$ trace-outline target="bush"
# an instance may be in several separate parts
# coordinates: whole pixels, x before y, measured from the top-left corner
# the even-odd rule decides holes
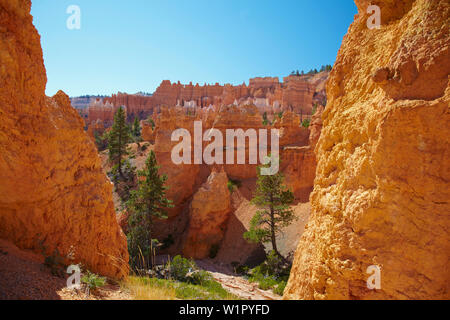
[[[170,271],[170,275],[172,279],[182,282],[191,283],[189,284],[199,285],[203,286],[208,285],[209,282],[213,281],[212,276],[207,272],[199,269],[193,260],[186,259],[178,255],[171,262],[167,264],[166,268]]]
[[[213,280],[211,275],[207,272],[203,270],[197,270],[192,272],[191,272],[186,275],[187,282],[191,284],[203,286],[209,284],[207,283]]]
[[[281,111],[277,113],[279,119],[282,119],[283,117],[284,112],[282,111]]]
[[[97,288],[102,287],[106,284],[106,282],[105,278],[99,276],[89,271],[87,271],[83,276],[80,281],[85,284],[87,293],[89,295],[91,291],[95,291]]]
[[[194,271],[196,269],[196,265],[194,261],[184,258],[179,255],[176,255],[170,263],[169,261],[167,266],[170,272],[171,277],[176,280],[186,282],[187,280],[187,274]]]
[[[95,143],[99,152],[104,151],[108,146],[108,144],[107,135],[101,135],[96,131],[94,131],[94,135]]]
[[[282,260],[273,250],[267,257],[266,261],[261,264],[248,272],[249,276],[249,281],[258,283],[259,288],[263,290],[267,290],[272,289],[275,294],[282,295],[286,286],[290,273],[291,265],[284,262]]]
[[[148,123],[152,126],[152,130],[156,129],[155,128],[155,123],[154,121],[150,116],[147,120]]]
[[[310,119],[305,119],[304,121],[303,119],[302,126],[302,127],[307,128],[310,126]]]
[[[129,160],[122,160],[122,177],[119,173],[118,167],[116,164],[108,174],[111,180],[114,184],[115,191],[119,196],[123,204],[130,199],[130,195],[131,191],[135,189],[137,185],[137,180],[136,169]]]
[[[149,145],[150,144],[145,143],[147,144],[142,145],[141,149],[139,149],[143,152],[144,152],[148,149]]]
[[[284,293],[285,288],[287,284],[287,281],[281,281],[273,290],[274,293],[280,295],[281,297]]]
[[[230,193],[233,193],[235,189],[240,188],[242,184],[239,180],[236,180],[230,179],[227,184],[228,190],[229,188]]]

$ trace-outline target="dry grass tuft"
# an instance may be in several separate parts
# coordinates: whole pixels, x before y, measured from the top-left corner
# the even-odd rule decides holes
[[[124,289],[128,290],[134,298],[136,300],[176,300],[176,293],[175,289],[167,286],[163,287],[164,286],[151,285],[146,279],[138,277],[130,277],[122,284]]]

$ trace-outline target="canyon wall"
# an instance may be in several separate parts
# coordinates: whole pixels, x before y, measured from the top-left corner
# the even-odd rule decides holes
[[[212,85],[200,85],[173,83],[164,79],[152,96],[147,96],[136,94],[119,93],[103,99],[93,100],[88,108],[87,124],[100,120],[107,126],[111,125],[115,111],[121,106],[125,106],[129,120],[133,120],[135,116],[143,119],[160,112],[162,107],[186,106],[193,109],[214,106],[218,108],[235,104],[242,106],[253,104],[257,106],[261,114],[265,112],[271,114],[281,111],[292,111],[299,114],[310,115],[314,104],[323,104],[324,85],[328,77],[329,72],[322,72],[314,76],[291,76],[284,78],[284,82],[279,82],[278,78],[267,77],[263,78],[253,78],[249,80],[249,85],[244,84],[235,86],[229,84],[223,85],[216,84]]]
[[[175,242],[167,253],[176,254],[183,252],[187,257],[207,258],[213,245],[220,245],[225,234],[224,246],[218,254],[228,262],[237,261],[243,263],[261,256],[261,247],[247,243],[242,237],[254,212],[254,208],[249,205],[257,175],[257,164],[250,164],[249,158],[252,153],[247,139],[244,152],[246,164],[237,164],[238,145],[234,145],[235,164],[194,164],[192,154],[189,152],[191,164],[175,164],[172,160],[172,150],[180,141],[170,141],[174,130],[182,128],[189,132],[191,139],[191,150],[194,150],[194,121],[202,123],[202,136],[212,128],[221,132],[225,144],[227,130],[229,130],[268,129],[268,147],[270,153],[270,129],[279,129],[281,170],[285,176],[287,186],[293,191],[297,201],[308,202],[315,175],[315,156],[309,144],[310,130],[300,126],[300,116],[290,112],[284,112],[282,118],[278,116],[272,125],[264,125],[262,116],[255,105],[236,106],[232,105],[218,108],[212,107],[192,110],[180,107],[162,107],[160,114],[154,115],[155,129],[151,130],[151,125],[142,120],[144,141],[155,141],[153,147],[160,169],[160,174],[167,174],[168,198],[173,201],[174,207],[169,210],[169,219],[157,222],[154,229],[156,238],[163,240],[173,238]],[[233,209],[230,209],[230,198],[227,184],[229,179],[246,186],[245,196],[234,194]],[[233,245],[230,240],[231,235],[239,237],[242,241],[235,240]],[[211,142],[203,140],[203,151]],[[235,251],[237,242],[241,248],[240,252]],[[226,163],[225,151],[222,160]],[[320,135],[320,127],[316,131]],[[229,231],[230,226],[235,230]]]
[[[285,293],[285,299],[450,299],[450,274],[448,268],[450,257],[450,183],[450,144],[450,89],[449,84],[450,62],[450,40],[448,33],[450,5],[447,0],[427,0],[379,1],[357,0],[358,14],[344,39],[327,86],[328,103],[322,117],[323,127],[316,149],[318,163],[314,190],[311,196],[312,211],[310,220],[298,246],[290,278]],[[381,7],[381,28],[369,30],[366,23],[370,15],[365,12],[371,3]],[[374,272],[366,273],[369,266],[376,266],[381,269],[380,286],[377,290],[368,290],[367,281]]]
[[[83,121],[70,103],[69,97],[60,91],[52,98],[45,97],[46,76],[39,36],[32,23],[30,0],[0,0],[0,211],[0,238],[12,241],[20,248],[33,249],[40,253],[42,243],[47,249],[45,254],[50,255],[56,248],[64,259],[72,252],[72,260],[67,258],[66,263],[81,263],[91,271],[114,278],[122,278],[128,274],[128,256],[126,239],[117,223],[112,200],[112,185],[102,171],[101,164],[94,144],[83,130]]]

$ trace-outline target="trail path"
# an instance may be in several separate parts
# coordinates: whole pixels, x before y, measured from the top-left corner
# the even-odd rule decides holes
[[[226,267],[218,265],[209,260],[200,260],[196,261],[197,265],[202,269],[207,271],[211,273],[214,279],[220,283],[226,290],[242,299],[249,300],[281,300],[282,297],[275,294],[271,291],[267,291],[259,289],[257,283],[251,283],[247,280],[242,277],[237,276],[233,275],[233,272]]]

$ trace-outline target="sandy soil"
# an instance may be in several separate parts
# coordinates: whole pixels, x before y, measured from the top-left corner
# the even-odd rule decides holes
[[[129,300],[133,298],[130,295],[122,291],[118,285],[112,284],[108,284],[89,296],[85,294],[84,290],[69,290],[66,286],[66,277],[63,278],[52,275],[49,269],[44,264],[44,257],[26,250],[20,250],[13,244],[7,241],[0,239],[0,300]]]

